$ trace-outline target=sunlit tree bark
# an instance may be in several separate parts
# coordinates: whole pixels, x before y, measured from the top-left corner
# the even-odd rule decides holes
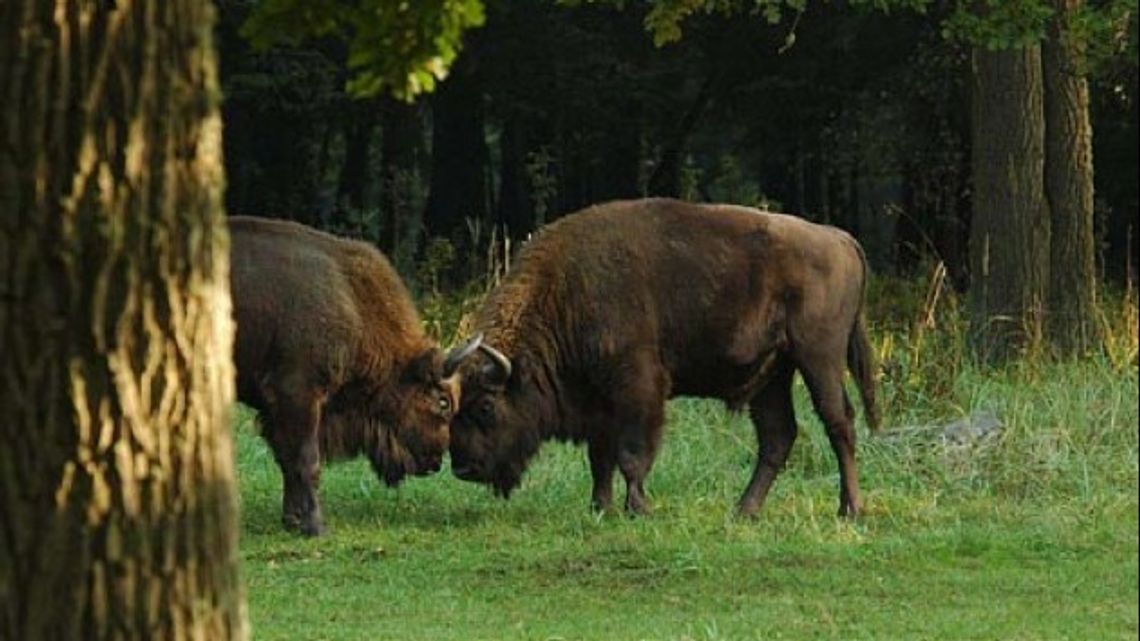
[[[143,0],[123,3],[4,1],[0,14],[0,326],[0,639],[242,639],[247,633],[238,568],[234,463],[229,423],[233,394],[227,240],[221,203],[223,184],[217,82],[211,34],[213,6],[206,0]]]

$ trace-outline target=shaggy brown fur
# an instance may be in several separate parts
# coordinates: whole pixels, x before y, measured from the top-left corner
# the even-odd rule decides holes
[[[248,217],[231,217],[229,225],[232,240],[231,279],[237,330],[235,350],[239,399],[260,411],[264,432],[284,476],[283,519],[287,527],[313,536],[324,530],[318,498],[320,461],[366,454],[378,476],[392,486],[406,475],[436,472],[448,443],[448,424],[459,397],[454,377],[445,379],[443,354],[425,334],[409,293],[388,261],[372,246],[323,233],[296,223]]]
[[[613,471],[620,468],[628,486],[626,508],[637,513],[648,509],[643,487],[661,438],[665,399],[680,395],[720,398],[734,408],[748,407],[761,445],[755,470],[738,506],[742,513],[755,514],[788,455],[797,431],[791,393],[794,372],[801,372],[824,423],[840,468],[840,513],[854,515],[860,507],[855,456],[854,411],[842,388],[846,365],[857,379],[869,425],[877,428],[872,359],[862,318],[866,266],[861,247],[848,233],[790,216],[729,205],[699,205],[653,198],[603,204],[563,218],[545,228],[523,249],[510,275],[482,306],[475,324],[485,343],[510,359],[510,374],[488,356],[470,359],[460,367],[464,399],[452,426],[450,450],[454,472],[461,478],[490,484],[506,497],[518,485],[528,461],[546,439],[586,442],[594,481],[593,504],[603,510],[611,503]]]

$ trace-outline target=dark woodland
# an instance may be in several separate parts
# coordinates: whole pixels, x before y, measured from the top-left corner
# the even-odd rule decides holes
[[[252,2],[221,2],[218,27],[225,130],[228,213],[287,218],[371,241],[392,256],[402,275],[420,287],[455,288],[486,273],[491,239],[521,239],[546,222],[586,206],[618,198],[661,196],[766,207],[842,227],[860,238],[876,272],[907,275],[942,260],[959,292],[970,284],[968,244],[972,211],[970,47],[943,34],[944,12],[887,14],[813,2],[801,16],[771,25],[764,20],[701,15],[688,19],[682,41],[657,47],[636,9],[511,1],[488,4],[486,24],[465,34],[465,47],[437,91],[408,103],[388,97],[354,98],[343,90],[349,74],[344,43],[332,38],[255,52],[239,33]],[[1137,180],[1137,60],[1116,55],[1089,65],[1089,89],[1095,171],[1095,255],[1098,279],[1123,283],[1136,261]]]

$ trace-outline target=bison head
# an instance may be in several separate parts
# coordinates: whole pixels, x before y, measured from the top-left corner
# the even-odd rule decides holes
[[[542,422],[539,415],[542,401],[536,388],[527,378],[525,364],[515,368],[510,359],[489,345],[480,344],[481,357],[469,358],[460,369],[463,392],[462,402],[452,422],[450,450],[453,473],[460,479],[491,485],[501,496],[506,497],[518,486],[529,459],[537,452],[541,439],[538,427]]]
[[[369,455],[373,466],[378,475],[389,485],[397,485],[406,474],[425,475],[438,471],[449,443],[449,424],[459,403],[460,389],[456,371],[460,363],[476,349],[481,339],[477,337],[466,344],[452,350],[445,356],[441,350],[433,347],[423,352],[405,366],[395,385],[385,395],[388,407],[385,429]]]

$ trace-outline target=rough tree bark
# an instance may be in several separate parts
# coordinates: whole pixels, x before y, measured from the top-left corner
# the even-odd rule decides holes
[[[221,119],[211,32],[214,11],[209,0],[142,0],[131,3],[6,1],[0,15],[0,305],[0,595],[0,639],[242,639],[247,627],[238,574],[236,506],[230,416],[233,394],[227,240],[222,209]]]
[[[1042,51],[1045,98],[1046,144],[1045,183],[1051,223],[1051,266],[1046,322],[1046,330],[1051,346],[1063,355],[1081,355],[1100,344],[1100,328],[1097,317],[1097,287],[1094,226],[1092,131],[1089,110],[1089,90],[1086,77],[1084,46],[1071,24],[1080,8],[1082,0],[1053,0],[1052,4],[1057,13],[1052,20]]]
[[[1000,361],[1017,355],[1021,350],[1040,337],[1049,265],[1049,216],[1044,194],[1044,114],[1040,46],[993,51],[975,47],[972,56],[973,101],[972,166],[974,181],[974,206],[969,244],[971,277],[968,299],[973,352],[983,360]]]

